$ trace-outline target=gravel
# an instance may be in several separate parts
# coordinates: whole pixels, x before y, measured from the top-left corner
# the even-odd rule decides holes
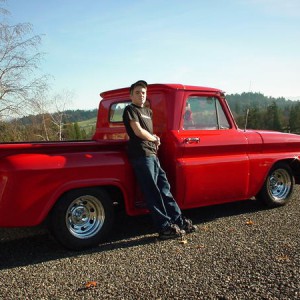
[[[43,228],[0,229],[0,299],[300,299],[300,240],[299,236],[300,204],[300,188],[298,186],[294,198],[288,206],[272,209],[267,209],[255,200],[251,200],[185,211],[185,215],[191,218],[198,227],[198,231],[187,236],[186,242],[181,240],[158,241],[155,233],[152,228],[149,216],[129,217],[119,213],[117,223],[109,241],[87,251],[78,252],[68,251],[59,246]]]

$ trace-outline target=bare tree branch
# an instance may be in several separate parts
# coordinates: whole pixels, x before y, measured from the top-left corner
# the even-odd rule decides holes
[[[9,15],[10,14],[8,10],[7,11],[4,7],[0,7],[0,15],[5,16],[5,15]],[[2,2],[3,3],[7,2],[5,1],[7,0],[0,0],[0,4]]]
[[[31,100],[30,105],[31,111],[41,117],[42,125],[42,129],[43,133],[40,134],[39,137],[43,137],[43,139],[47,141],[52,140],[60,140],[60,141],[64,139],[64,128],[66,121],[66,109],[70,104],[72,100],[73,93],[69,91],[64,91],[59,94],[55,94],[54,96],[48,96],[43,93],[38,94]]]
[[[38,76],[38,69],[41,57],[44,55],[37,50],[41,42],[41,35],[32,35],[32,25],[28,23],[23,23],[15,25],[11,25],[1,22],[0,25],[0,120],[6,115],[24,113],[25,109],[35,95],[47,89],[47,76]],[[0,3],[4,1],[0,0]]]

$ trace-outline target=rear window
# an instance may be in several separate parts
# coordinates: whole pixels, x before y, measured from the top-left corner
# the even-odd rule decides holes
[[[114,123],[118,123],[123,122],[122,118],[124,110],[126,106],[131,104],[131,101],[125,101],[127,102],[121,101],[120,102],[116,102],[111,105],[109,113],[109,122]],[[147,107],[151,108],[150,100],[147,98],[145,102],[144,106]]]
[[[119,123],[123,121],[122,118],[123,112],[126,106],[130,104],[131,102],[129,101],[127,102],[117,102],[112,104],[110,108],[109,117],[109,121],[112,123]]]

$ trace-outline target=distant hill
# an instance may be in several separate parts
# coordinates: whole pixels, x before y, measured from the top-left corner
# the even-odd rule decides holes
[[[274,101],[278,107],[282,109],[290,109],[297,101],[288,100],[282,97],[276,98],[271,97],[267,97],[260,93],[247,92],[249,93],[225,95],[231,110],[238,115],[244,112],[248,108],[265,109],[270,106]]]
[[[65,113],[67,117],[67,121],[70,122],[78,122],[87,121],[91,119],[94,119],[94,121],[96,120],[98,109],[95,109],[91,110],[69,110],[65,111]]]
[[[65,123],[70,123],[81,122],[95,119],[95,120],[91,122],[95,122],[97,115],[98,109],[90,110],[81,110],[77,109],[79,110],[68,110],[64,111],[65,118]],[[19,122],[24,125],[30,125],[32,122],[33,117],[37,118],[42,117],[38,115],[32,116],[34,115],[30,115],[19,118],[18,121]]]

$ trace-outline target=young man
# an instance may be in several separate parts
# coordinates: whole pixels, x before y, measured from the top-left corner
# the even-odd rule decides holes
[[[170,191],[170,186],[165,173],[161,167],[157,155],[157,150],[160,143],[160,139],[157,135],[153,134],[152,111],[144,105],[146,101],[147,91],[147,82],[140,80],[130,86],[130,96],[132,103],[125,108],[123,115],[123,121],[129,138],[128,145],[128,151],[129,159],[134,170],[136,177],[149,209],[155,226],[159,233],[159,238],[166,239],[179,237],[186,233],[192,232],[196,230],[196,226],[192,225],[192,221],[183,217],[181,211],[173,197]]]

